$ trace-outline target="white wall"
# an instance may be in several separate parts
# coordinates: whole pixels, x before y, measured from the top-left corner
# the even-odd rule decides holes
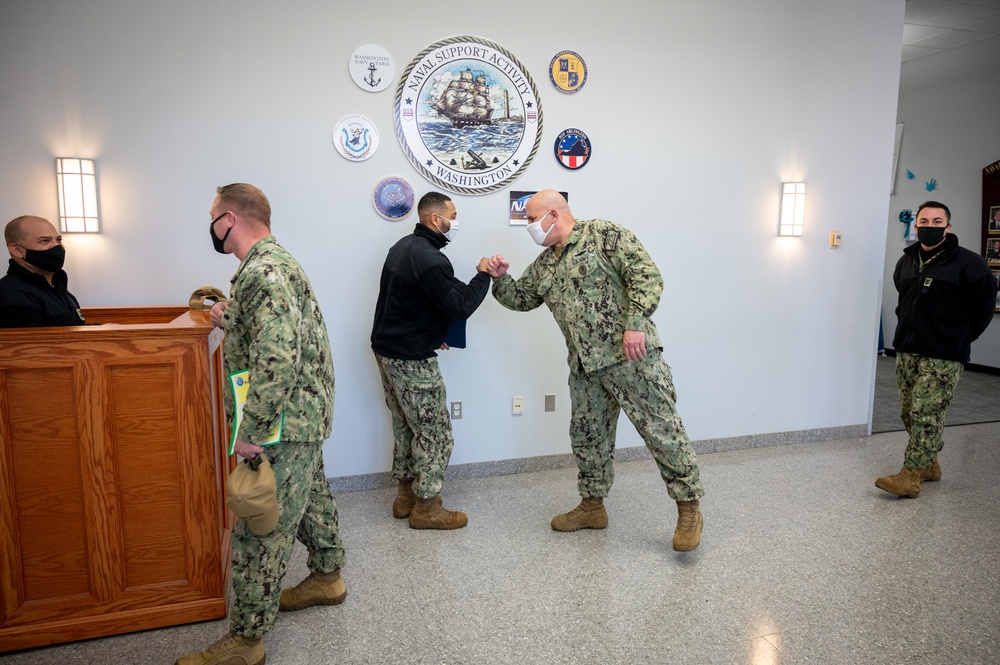
[[[915,212],[922,201],[936,200],[948,205],[952,213],[952,230],[963,246],[977,253],[981,252],[982,226],[982,169],[1000,158],[1000,128],[998,122],[1000,103],[1000,39],[994,38],[931,57],[904,63],[901,72],[897,118],[905,125],[900,150],[895,193],[890,198],[885,264],[883,311],[886,347],[891,348],[896,325],[895,307],[898,299],[892,280],[893,268],[908,242],[903,241],[904,226],[898,222],[898,213],[905,208]],[[972,347],[971,363],[1000,369],[1000,325],[995,321]],[[932,178],[937,179],[937,190],[926,191],[926,182]],[[907,168],[915,174],[913,181],[906,178]]]
[[[393,134],[392,89],[374,95],[358,89],[347,75],[348,57],[359,44],[379,43],[396,58],[397,75],[423,47],[453,34],[481,35],[510,49],[533,75],[543,103],[544,132],[539,156],[514,187],[567,189],[577,218],[608,217],[633,228],[663,272],[667,288],[656,316],[689,434],[695,440],[866,424],[885,245],[887,207],[904,1],[688,0],[574,4],[569,16],[563,5],[514,0],[494,9],[441,10],[399,0],[387,0],[359,13],[329,2],[176,2],[4,0],[0,10],[0,220],[29,212],[55,218],[54,156],[98,158],[104,235],[66,238],[71,289],[87,305],[184,303],[192,289],[208,283],[226,288],[237,261],[214,253],[207,233],[208,211],[216,185],[243,180],[260,186],[272,201],[274,234],[295,254],[312,278],[330,329],[338,383],[334,432],[325,449],[329,476],[387,471],[392,437],[368,342],[379,271],[387,249],[415,220],[389,224],[372,211],[369,191],[384,175],[406,176],[420,195],[432,187],[408,164]],[[450,399],[464,400],[465,418],[455,422],[454,464],[568,452],[565,345],[547,310],[517,315],[489,298],[469,323],[470,349],[441,354]],[[463,224],[457,242],[446,250],[460,277],[469,278],[480,256],[502,251],[517,276],[537,252],[523,228],[507,226],[505,190],[490,196],[455,198]],[[338,118],[350,113],[366,114],[380,127],[382,146],[371,160],[351,164],[335,153],[329,136]],[[776,238],[780,182],[808,181],[807,228],[803,238]],[[591,71],[585,88],[572,96],[555,91],[546,74],[550,57],[563,48],[581,52]],[[579,172],[564,171],[550,155],[558,131],[579,126],[596,142],[592,162]],[[619,445],[642,444],[623,418]],[[526,414],[510,416],[511,395],[526,396]],[[542,413],[543,393],[557,393],[557,412]],[[826,247],[831,229],[844,233],[840,250]]]

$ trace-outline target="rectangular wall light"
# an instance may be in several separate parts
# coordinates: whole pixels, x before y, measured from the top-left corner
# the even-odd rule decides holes
[[[100,233],[100,224],[95,161],[91,159],[69,158],[56,158],[57,189],[59,202],[59,227],[61,233]]]
[[[805,182],[798,183],[782,183],[782,192],[781,215],[779,230],[779,236],[799,236],[803,235],[805,192]]]

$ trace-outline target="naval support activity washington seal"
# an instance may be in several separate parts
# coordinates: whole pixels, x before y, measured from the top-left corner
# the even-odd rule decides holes
[[[520,176],[536,154],[542,131],[542,110],[536,87],[527,71],[514,55],[496,43],[474,36],[457,36],[433,43],[421,51],[404,70],[396,90],[394,111],[397,136],[405,154],[416,169],[431,182],[453,192],[472,195],[485,194],[504,188]]]

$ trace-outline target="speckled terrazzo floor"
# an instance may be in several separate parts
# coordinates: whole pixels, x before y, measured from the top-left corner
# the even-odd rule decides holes
[[[948,428],[942,455],[943,481],[923,485],[920,499],[897,499],[874,488],[875,477],[899,471],[906,435],[896,431],[865,438],[704,454],[700,465],[708,494],[702,502],[705,524],[701,548],[690,554],[674,554],[669,544],[676,514],[650,459],[618,464],[607,530],[557,534],[548,527],[550,516],[575,506],[575,472],[567,469],[448,482],[444,505],[469,512],[470,526],[453,532],[419,532],[390,517],[391,488],[344,493],[338,497],[349,562],[344,573],[350,595],[344,605],[283,614],[265,641],[269,665],[315,664],[652,663],[779,665],[803,663],[928,664],[1000,663],[1000,437],[1000,423]],[[0,655],[2,665],[165,663],[213,641],[228,629],[223,620]],[[306,574],[304,549],[298,548],[286,584],[294,584]]]

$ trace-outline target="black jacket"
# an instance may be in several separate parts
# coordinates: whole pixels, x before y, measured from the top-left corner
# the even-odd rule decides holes
[[[59,270],[53,276],[53,286],[49,284],[43,276],[29,271],[11,259],[7,275],[0,279],[0,328],[55,326],[72,326],[85,324],[78,301],[67,289],[68,279],[65,271]]]
[[[905,249],[894,270],[893,280],[900,297],[896,311],[898,320],[893,343],[894,351],[968,363],[970,356],[971,343],[983,333],[992,320],[996,306],[997,285],[988,266],[982,257],[960,246],[956,236],[947,234],[941,252],[920,271],[919,264],[920,243],[916,243]]]
[[[418,223],[413,234],[400,239],[389,251],[382,271],[371,339],[372,349],[379,355],[395,359],[418,360],[432,357],[443,342],[451,319],[468,319],[483,301],[488,291],[490,279],[487,273],[479,271],[467,285],[455,278],[451,263],[441,250],[448,243],[440,234]]]

